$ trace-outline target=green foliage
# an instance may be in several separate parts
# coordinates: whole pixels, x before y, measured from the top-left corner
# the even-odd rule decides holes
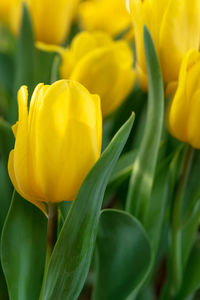
[[[195,242],[189,257],[188,262],[184,271],[182,286],[179,293],[177,297],[177,300],[182,300],[186,299],[189,295],[193,294],[196,290],[200,288],[200,238],[198,238]]]
[[[2,264],[8,287],[10,300],[38,300],[42,282],[45,261],[46,243],[46,237],[47,219],[40,211],[40,210],[22,198],[15,192],[14,192],[11,205],[3,230],[1,244],[1,258]]]
[[[108,300],[112,299],[119,300],[126,299],[130,293],[132,293],[141,281],[145,274],[150,263],[151,255],[151,249],[149,240],[142,226],[136,218],[125,212],[116,210],[105,210],[101,213],[97,242],[97,276],[94,289],[93,300],[102,300],[100,299]]]
[[[159,149],[163,125],[164,113],[164,103],[163,86],[159,63],[153,43],[148,29],[145,26],[144,31],[144,37],[145,51],[148,74],[148,78],[149,94],[148,99],[147,120],[143,139],[139,149],[137,157],[134,162],[133,167],[128,194],[126,210],[141,220],[144,220],[147,211],[152,189]]]
[[[11,126],[9,123],[4,120],[0,118],[0,155],[4,162],[7,162],[10,150],[13,148],[14,142],[14,136],[12,131]]]

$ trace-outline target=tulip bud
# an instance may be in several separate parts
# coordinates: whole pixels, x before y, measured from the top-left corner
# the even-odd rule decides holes
[[[125,0],[88,0],[83,2],[79,6],[79,13],[80,23],[83,28],[88,31],[102,30],[114,36],[119,35],[123,31],[127,29],[131,26],[131,17],[127,10]]]
[[[184,142],[191,144],[195,148],[200,149],[200,109],[200,53],[195,50],[190,50],[186,55],[183,60],[181,67],[179,76],[178,85],[176,92],[168,107],[167,120],[168,128],[171,134],[178,139]]]
[[[19,30],[20,21],[22,12],[22,5],[23,3],[27,4],[30,14],[32,19],[35,37],[37,41],[41,41],[47,43],[61,44],[65,39],[70,29],[70,26],[75,14],[79,1],[80,0],[59,0],[55,1],[51,0],[13,0],[14,4],[10,12],[10,25],[14,33],[17,34]]]
[[[26,87],[22,86],[18,93],[19,121],[14,125],[13,130],[15,137],[15,144],[14,149],[10,152],[8,166],[9,175],[14,186],[19,194],[42,209],[44,209],[44,202],[56,202],[73,200],[77,193],[87,173],[100,156],[102,135],[102,120],[99,96],[90,94],[87,89],[80,84],[74,81],[64,80],[60,80],[49,86],[48,85],[38,84],[32,96],[29,109],[27,107],[28,92]]]
[[[110,36],[103,32],[97,32],[93,33],[83,32],[76,36],[72,42],[71,47],[66,49],[59,47],[43,45],[38,43],[38,47],[48,51],[56,51],[60,53],[62,57],[62,62],[60,70],[61,78],[70,79],[78,81],[82,84],[92,93],[98,94],[101,98],[102,110],[104,116],[107,116],[117,108],[127,96],[133,88],[135,80],[135,73],[133,69],[133,56],[130,47],[126,41],[115,41],[110,38]]]
[[[145,60],[143,33],[143,28],[145,24],[150,31],[160,62],[164,81],[167,83],[177,80],[181,63],[184,56],[189,49],[198,49],[200,41],[200,0],[143,0],[129,0],[130,4],[130,8],[133,18],[135,34],[137,57],[137,70],[141,86],[143,89],[147,89],[148,84],[147,77],[147,72]]]

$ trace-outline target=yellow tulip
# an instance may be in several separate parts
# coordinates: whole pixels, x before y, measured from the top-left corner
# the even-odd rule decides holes
[[[4,20],[8,14],[9,10],[9,3],[10,5],[9,1],[5,0],[6,1],[0,1],[0,20]]]
[[[90,94],[87,89],[77,82],[66,80],[60,80],[49,86],[48,85],[38,84],[32,96],[29,109],[27,108],[28,94],[26,85],[21,87],[18,93],[19,121],[13,126],[13,130],[15,137],[15,144],[14,149],[10,152],[8,166],[9,175],[14,186],[18,193],[26,199],[45,211],[45,206],[44,202],[56,202],[73,200],[77,193],[83,180],[90,169],[99,157],[101,151],[102,129],[102,120],[99,96]]]
[[[136,48],[137,54],[137,70],[141,85],[145,89],[147,89],[147,73],[145,60],[143,36],[143,25],[146,24],[152,36],[154,43],[160,62],[164,80],[167,83],[172,82],[177,80],[181,63],[184,56],[189,49],[198,49],[200,41],[200,0],[129,0],[131,13],[132,14],[135,33]]]
[[[191,144],[195,148],[200,149],[200,84],[200,53],[195,50],[190,50],[185,56],[182,63],[180,71],[177,89],[173,98],[170,103],[168,108],[167,119],[168,128],[171,134],[178,139],[184,142]]]
[[[107,116],[117,108],[127,96],[133,88],[135,80],[135,73],[133,69],[133,56],[130,47],[126,41],[115,41],[107,34],[103,32],[96,32],[92,33],[86,32],[82,32],[76,36],[72,42],[71,47],[65,49],[60,47],[44,45],[45,44],[37,44],[39,48],[49,51],[56,51],[60,53],[62,57],[62,63],[60,69],[61,78],[74,80],[78,81],[82,84],[92,93],[98,94],[101,99],[103,116]]]
[[[75,14],[79,1],[80,0],[56,0],[58,1],[50,0],[12,0],[15,1],[15,5],[10,13],[10,22],[12,30],[17,34],[19,29],[19,27],[22,11],[22,3],[24,2],[28,6],[30,14],[31,15],[33,24],[35,37],[37,41],[41,41],[47,43],[61,44],[65,39],[70,29],[70,26]]]
[[[13,8],[15,4],[18,0],[1,0],[0,3],[0,20],[6,23],[9,23],[10,17],[10,13]]]
[[[114,36],[118,35],[123,31],[130,27],[132,22],[131,17],[126,8],[126,4],[125,0],[88,0],[81,3],[79,7],[79,13],[80,23],[83,28],[88,31],[102,30]]]

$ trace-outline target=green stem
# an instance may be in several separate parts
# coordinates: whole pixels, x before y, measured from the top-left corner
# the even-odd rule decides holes
[[[58,209],[57,204],[53,203],[48,203],[48,217],[47,236],[47,242],[46,259],[44,273],[42,286],[40,296],[40,300],[42,299],[44,290],[47,272],[48,267],[52,252],[53,252],[54,247],[57,240],[57,236],[58,218]]]
[[[53,203],[49,203],[48,206],[48,220],[47,237],[47,256],[48,260],[50,259],[53,249],[57,240],[57,236],[58,218],[58,213],[57,204]]]
[[[187,152],[184,159],[183,166],[178,186],[176,193],[174,204],[172,215],[172,270],[171,293],[171,299],[173,299],[178,291],[179,290],[182,279],[182,265],[181,232],[180,226],[181,220],[182,201],[185,190],[186,185],[188,181],[188,177],[190,172],[193,158],[194,150],[192,147],[188,147]]]

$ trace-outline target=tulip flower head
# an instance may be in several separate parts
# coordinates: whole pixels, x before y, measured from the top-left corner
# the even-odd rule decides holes
[[[75,15],[79,1],[80,0],[56,0],[58,1],[50,0],[13,0],[13,5],[10,9],[10,24],[11,28],[16,35],[18,33],[22,12],[22,6],[24,2],[27,6],[31,16],[36,40],[48,43],[60,44],[65,41],[65,39],[70,29],[70,26]]]
[[[168,107],[167,120],[168,128],[171,134],[178,139],[191,145],[195,148],[200,149],[200,88],[200,53],[195,50],[190,50],[185,56],[182,63],[179,76],[178,85],[176,92]]]
[[[108,33],[113,36],[117,36],[123,31],[127,29],[131,26],[131,17],[127,10],[125,0],[89,0],[82,2],[79,6],[79,13],[80,23],[83,28],[88,31],[94,31],[99,30],[104,31]]]
[[[86,32],[82,32],[75,37],[70,47],[65,49],[64,48],[39,44],[38,47],[48,51],[55,51],[59,52],[62,58],[62,63],[60,69],[61,78],[67,79],[69,78],[78,81],[82,84],[92,93],[98,94],[101,98],[102,110],[103,115],[106,116],[113,112],[125,99],[133,88],[135,80],[135,73],[133,69],[133,57],[131,49],[126,41],[115,41],[107,34],[103,32],[96,32],[92,33]]]
[[[166,83],[177,81],[180,67],[184,55],[191,49],[198,49],[200,41],[200,0],[129,0],[131,14],[132,14],[135,33],[136,48],[137,56],[137,71],[140,81],[141,87],[146,90],[148,85],[147,80],[147,74],[144,49],[143,30],[144,25],[147,26],[151,34],[161,66],[163,77]]]
[[[56,202],[72,200],[74,199],[87,173],[100,156],[102,135],[102,120],[99,96],[90,94],[87,89],[77,82],[66,80],[60,80],[49,86],[41,84],[37,85],[31,99],[29,110],[27,108],[28,93],[26,86],[21,87],[18,93],[19,121],[13,126],[13,130],[15,137],[15,144],[14,149],[10,152],[8,166],[9,175],[14,186],[18,193],[28,200],[44,210],[44,202]]]

